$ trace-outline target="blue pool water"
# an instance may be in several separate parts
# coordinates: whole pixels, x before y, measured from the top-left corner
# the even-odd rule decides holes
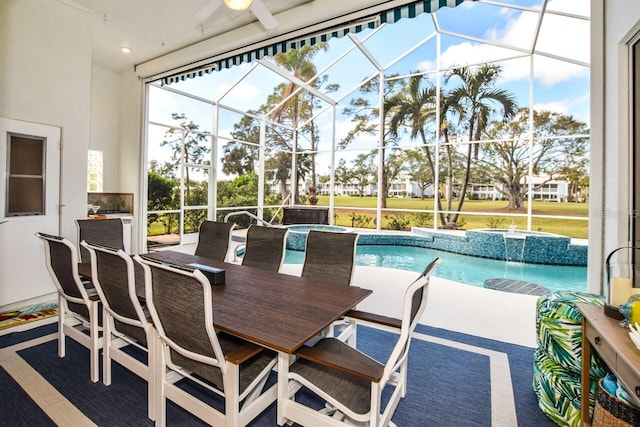
[[[508,262],[463,255],[423,248],[407,246],[375,245],[358,245],[356,253],[356,265],[363,266],[374,266],[392,268],[421,272],[432,259],[437,256],[443,259],[433,274],[439,277],[463,283],[482,287],[485,280],[495,278],[505,278],[530,282],[547,287],[552,290],[561,290],[586,291],[587,285],[587,267],[528,264],[516,262]],[[304,259],[304,251],[287,250],[285,263],[292,264],[301,264]]]

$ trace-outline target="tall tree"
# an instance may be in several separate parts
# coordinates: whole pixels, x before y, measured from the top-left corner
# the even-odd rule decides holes
[[[367,186],[373,182],[373,177],[377,169],[373,161],[375,154],[373,153],[364,153],[358,155],[352,162],[353,166],[350,173],[351,177],[350,182],[354,184],[358,190],[360,198],[362,197]]]
[[[182,167],[188,165],[209,165],[210,161],[207,155],[211,152],[209,141],[207,136],[199,131],[199,125],[187,119],[185,114],[172,113],[172,119],[178,122],[179,128],[171,128],[165,132],[165,138],[160,144],[161,147],[168,146],[172,151],[170,164],[178,170]],[[185,167],[185,196],[186,200],[191,200],[191,189],[192,183],[190,177],[190,167]]]
[[[259,154],[258,145],[260,142],[260,123],[252,116],[258,113],[254,111],[248,111],[249,114],[243,116],[239,123],[234,124],[234,128],[230,135],[235,139],[228,142],[223,146],[222,171],[227,174],[232,175],[242,175],[256,170],[256,166]],[[246,144],[247,142],[252,143],[257,145]]]
[[[352,178],[352,174],[351,169],[347,166],[345,158],[339,159],[337,167],[335,169],[334,178],[336,183],[342,184],[343,193],[347,188],[347,187],[351,182]]]
[[[404,82],[400,79],[395,79],[396,75],[390,75],[386,80],[384,86],[384,96],[385,102],[382,107],[384,118],[382,121],[382,128],[380,130],[379,79],[372,79],[363,84],[359,89],[362,96],[353,99],[349,102],[349,106],[343,110],[343,114],[349,117],[354,126],[339,143],[339,148],[344,148],[362,135],[382,135],[383,142],[382,147],[383,152],[381,158],[383,173],[381,187],[387,188],[388,177],[386,175],[386,168],[385,164],[387,156],[386,151],[388,147],[392,146],[397,142],[386,124],[387,118],[393,105],[387,101],[391,96],[401,90]],[[381,208],[387,208],[387,194],[382,191],[381,198]]]
[[[290,81],[286,84],[280,86],[280,103],[273,112],[273,118],[277,121],[286,117],[290,122],[293,130],[292,151],[297,155],[299,148],[299,139],[301,130],[298,126],[302,118],[311,119],[313,115],[313,107],[315,103],[313,95],[304,90],[297,92],[298,86],[294,81]],[[297,79],[307,83],[313,87],[317,87],[323,82],[322,78],[311,81],[317,74],[317,68],[312,60],[319,52],[328,50],[327,43],[322,42],[311,46],[307,45],[297,49],[293,49],[283,53],[276,54],[274,59],[277,64],[289,72]],[[298,184],[305,176],[296,174],[295,182],[291,183],[292,191],[294,195],[294,203],[299,203]],[[318,141],[314,138],[315,128],[312,120],[307,130],[311,135],[312,144]],[[310,160],[315,164],[315,158],[313,154]],[[315,172],[315,165],[310,168]]]
[[[408,150],[404,152],[405,161],[405,165],[408,175],[411,179],[411,181],[416,183],[420,189],[420,198],[424,200],[427,188],[432,184],[434,188],[434,195],[439,189],[434,185],[434,177],[426,159],[426,154],[421,150]]]
[[[482,156],[477,163],[477,166],[488,173],[492,181],[497,184],[496,189],[509,200],[508,209],[521,209],[524,205],[524,200],[529,191],[526,182],[530,162],[534,175],[541,179],[533,187],[534,191],[555,179],[563,179],[577,184],[581,176],[587,175],[588,128],[585,123],[575,120],[573,117],[550,111],[533,111],[533,140],[530,141],[529,128],[529,108],[521,108],[512,120],[507,123],[501,122],[492,122],[486,132],[487,139],[496,141],[483,143]]]
[[[387,103],[390,107],[389,128],[391,133],[397,137],[403,129],[408,129],[411,140],[419,138],[422,143],[427,163],[431,172],[432,177],[436,177],[436,168],[430,146],[434,139],[427,137],[427,124],[436,120],[436,88],[430,84],[424,75],[413,74],[409,78],[407,86],[401,91],[390,98]],[[440,196],[439,191],[435,191],[436,202],[440,207]],[[443,212],[440,211],[441,222],[445,220]]]
[[[493,114],[498,112],[504,121],[514,115],[517,109],[515,97],[506,90],[495,87],[501,72],[501,67],[493,64],[484,64],[474,68],[468,67],[455,68],[445,79],[446,84],[453,78],[459,80],[459,85],[449,92],[450,102],[459,106],[458,110],[462,113],[460,118],[465,121],[468,129],[468,136],[465,172],[458,196],[456,211],[449,223],[453,227],[456,223],[463,206],[471,173],[472,159],[478,159],[479,144],[474,142],[479,141]]]

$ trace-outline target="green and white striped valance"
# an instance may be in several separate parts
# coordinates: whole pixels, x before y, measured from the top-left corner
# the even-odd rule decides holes
[[[374,29],[383,23],[390,24],[397,22],[403,18],[413,18],[423,13],[432,13],[443,7],[455,7],[466,1],[477,1],[475,0],[427,0],[418,1],[384,11],[375,16],[370,17],[370,19],[360,20],[356,23],[346,24],[338,28],[333,28],[303,37],[276,43],[231,56],[197,68],[192,70],[163,78],[161,83],[165,85],[208,74],[220,70],[229,68],[244,63],[248,63],[266,57],[272,57],[279,53],[283,53],[293,49],[297,49],[307,45],[312,46],[319,42],[326,42],[333,38],[343,37],[350,33],[356,34],[366,29]]]

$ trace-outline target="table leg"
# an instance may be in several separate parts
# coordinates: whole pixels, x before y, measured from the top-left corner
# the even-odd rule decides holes
[[[590,378],[590,362],[591,346],[586,334],[586,320],[583,316],[582,323],[582,348],[581,355],[582,359],[581,380],[581,420],[583,426],[591,426],[591,421],[589,413]]]
[[[284,352],[278,352],[278,385],[277,408],[277,424],[280,426],[284,425],[287,420],[284,415],[284,403],[288,396],[288,388],[289,390],[288,382],[289,354]]]

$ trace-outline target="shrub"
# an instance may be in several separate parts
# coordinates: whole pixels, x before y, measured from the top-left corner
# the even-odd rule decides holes
[[[402,214],[397,214],[390,216],[385,214],[384,218],[388,221],[387,228],[394,230],[408,230],[410,224],[410,220]]]
[[[433,214],[427,212],[423,212],[421,213],[417,213],[413,215],[413,221],[416,227],[432,227],[433,225]]]
[[[500,228],[504,228],[505,219],[500,217],[493,217],[488,221],[487,226],[488,228],[495,229]]]

